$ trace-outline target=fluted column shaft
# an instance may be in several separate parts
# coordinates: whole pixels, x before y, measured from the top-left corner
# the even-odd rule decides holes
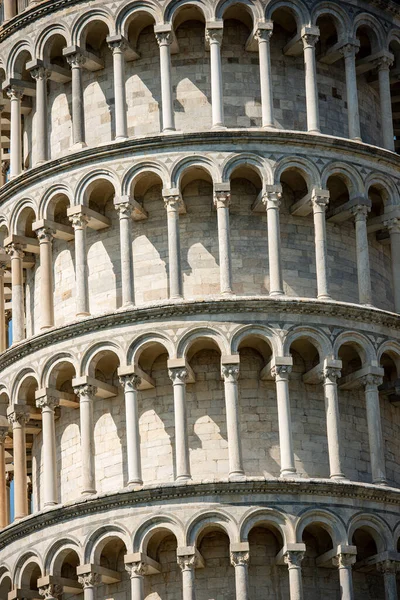
[[[258,42],[259,55],[260,75],[261,102],[262,114],[262,127],[274,127],[273,94],[273,89],[272,74],[270,52],[270,39],[272,35],[272,22],[270,29],[262,28],[257,29],[256,32],[255,37]]]
[[[357,267],[358,280],[359,300],[360,304],[372,305],[372,294],[370,268],[367,229],[367,215],[370,209],[364,205],[356,205],[351,209],[355,219]]]
[[[36,232],[39,241],[41,285],[41,330],[45,330],[54,326],[53,274],[52,244],[54,232],[48,228],[39,228]]]
[[[284,556],[284,563],[288,565],[289,577],[290,600],[303,600],[303,591],[302,578],[301,563],[304,557],[304,552],[300,551],[287,551]]]
[[[7,90],[7,94],[10,99],[10,122],[11,120],[10,129],[10,179],[18,175],[22,172],[22,145],[21,122],[21,101],[23,94],[22,90],[20,90],[14,87],[12,87]]]
[[[239,408],[238,387],[239,365],[235,364],[230,365],[224,364],[221,369],[223,380],[224,378],[225,400],[228,444],[229,464],[229,476],[244,475],[240,433],[240,425]]]
[[[125,75],[125,60],[124,51],[126,46],[126,42],[123,39],[110,41],[108,43],[113,55],[113,72],[114,86],[115,108],[115,140],[122,140],[127,139],[127,109],[126,98]]]
[[[383,56],[376,61],[378,72],[380,101],[382,129],[383,147],[394,152],[394,135],[393,120],[390,85],[390,69],[394,60],[387,56]]]
[[[36,155],[35,164],[40,164],[48,160],[48,128],[47,124],[49,116],[47,106],[47,80],[50,74],[44,67],[40,66],[30,71],[31,75],[36,81]]]
[[[229,214],[230,198],[231,200],[230,192],[226,192],[214,191],[214,204],[217,210],[218,238],[219,253],[220,273],[220,290],[222,294],[228,294],[232,293],[232,270],[231,257],[230,234]]]
[[[13,434],[13,452],[14,474],[14,519],[17,520],[26,516],[29,514],[28,502],[27,475],[27,462],[26,449],[25,428],[26,424],[29,419],[29,413],[26,406],[18,406],[14,405],[7,410],[9,422],[12,424]]]
[[[70,220],[74,229],[75,237],[75,267],[76,289],[76,316],[86,316],[90,314],[89,309],[88,275],[86,240],[86,232],[88,220],[88,217],[82,214],[77,214],[70,217]]]
[[[325,218],[326,208],[329,202],[329,192],[324,190],[320,190],[312,195],[312,200],[314,227],[315,250],[316,264],[317,288],[318,299],[330,299],[328,279],[327,241],[326,236],[326,222]]]
[[[265,193],[262,199],[262,201],[267,211],[268,245],[269,271],[269,296],[279,296],[284,294],[283,285],[281,251],[280,228],[280,222],[279,211],[282,195],[281,191],[276,189]]]
[[[141,378],[134,374],[120,376],[120,382],[124,389],[125,405],[126,433],[128,468],[128,484],[142,484],[141,456],[140,443],[139,418],[138,405],[138,388],[141,382]]]
[[[162,118],[162,127],[163,131],[175,131],[172,85],[171,66],[170,46],[172,42],[172,32],[156,32],[156,39],[158,43],[160,51],[160,66],[161,88]]]
[[[81,446],[82,468],[82,494],[92,494],[96,493],[95,476],[95,457],[94,434],[93,411],[93,400],[97,391],[96,387],[89,385],[81,385],[74,388],[74,393],[79,396],[80,402],[80,426]]]
[[[67,56],[67,60],[71,67],[72,89],[72,131],[73,145],[86,146],[85,137],[84,105],[82,75],[82,68],[86,60],[80,53],[75,53]]]
[[[307,114],[307,128],[309,132],[320,132],[319,111],[318,98],[317,77],[315,51],[315,46],[318,40],[318,35],[311,33],[306,33],[302,36],[304,51],[305,81]]]
[[[352,566],[356,561],[356,556],[352,554],[348,554],[340,553],[333,560],[333,564],[338,567],[340,587],[340,596],[341,600],[353,600],[354,596],[352,574]]]
[[[25,317],[24,296],[23,273],[23,261],[24,253],[20,245],[13,243],[6,247],[6,251],[11,256],[11,270],[12,292],[12,342],[15,343],[25,339]]]
[[[50,506],[58,503],[57,478],[56,449],[55,420],[55,408],[60,404],[57,398],[49,396],[45,396],[36,400],[36,406],[42,410],[42,425],[43,447],[43,465],[44,487],[44,506]]]
[[[358,51],[359,47],[354,44],[349,43],[342,47],[341,50],[344,58],[345,66],[346,85],[347,99],[348,121],[349,138],[361,141],[359,109],[356,66],[356,54]]]
[[[206,31],[206,39],[209,43],[210,51],[211,88],[212,120],[212,127],[224,127],[223,91],[222,78],[221,51],[223,32],[222,28],[214,29],[209,27]]]
[[[4,281],[4,276],[6,267],[6,263],[0,263],[0,352],[6,351],[7,345],[7,328],[6,323],[5,304]]]
[[[188,373],[186,368],[173,368],[169,370],[169,376],[173,384],[174,404],[175,434],[175,474],[177,480],[187,480],[191,478],[189,454],[187,419],[186,398],[186,382],[188,378]]]
[[[235,569],[235,578],[236,600],[248,600],[248,574],[249,552],[243,551],[235,551],[230,553],[231,563]]]
[[[5,441],[8,434],[8,426],[0,426],[0,528],[6,527],[8,523],[8,504],[7,491],[6,472],[5,449]]]
[[[271,375],[275,378],[277,398],[279,436],[280,457],[281,465],[281,477],[292,477],[296,472],[293,448],[293,443],[291,414],[289,394],[289,377],[292,367],[288,365],[276,365],[272,368]]]
[[[372,482],[376,484],[387,484],[386,475],[384,445],[382,431],[380,408],[378,386],[382,384],[382,377],[369,374],[362,379],[362,383],[365,387],[366,412],[370,452],[371,471],[372,477]]]
[[[179,196],[175,195],[164,196],[164,200],[167,211],[168,248],[169,270],[169,284],[170,298],[181,298],[182,296],[181,258],[179,220],[179,209],[180,201]]]
[[[120,249],[121,271],[122,297],[122,307],[134,306],[134,286],[132,240],[131,234],[132,222],[132,205],[128,202],[122,202],[115,205],[119,215],[120,237]]]
[[[331,479],[343,479],[344,477],[341,461],[341,448],[340,425],[339,407],[337,387],[337,380],[341,375],[340,369],[332,367],[324,367],[323,378],[327,431],[328,451],[329,455],[330,475]]]
[[[178,556],[178,565],[180,566],[182,574],[182,600],[196,600],[195,585],[195,555],[190,555],[186,556]]]
[[[400,314],[400,218],[393,218],[385,221],[384,225],[389,230],[391,249],[391,258],[392,276],[394,297],[395,311]]]

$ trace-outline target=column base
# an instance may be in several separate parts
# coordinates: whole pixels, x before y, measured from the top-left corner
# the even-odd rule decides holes
[[[175,481],[180,483],[187,482],[191,481],[192,479],[190,475],[182,475],[178,477],[176,477]]]
[[[211,130],[225,130],[228,128],[222,124],[224,123],[217,123],[212,126]]]
[[[128,309],[136,307],[135,306],[134,302],[126,302],[128,303],[124,303],[118,310],[123,310]]]
[[[340,473],[338,474],[334,474],[330,475],[330,479],[337,481],[350,481],[344,474]]]
[[[371,308],[374,308],[374,305],[371,303],[362,303],[363,306]]]
[[[285,296],[285,293],[283,291],[277,290],[278,291],[273,291],[269,293],[270,298],[271,297],[274,297]]]
[[[265,129],[276,129],[276,126],[273,124],[264,124],[261,126]]]
[[[69,149],[70,152],[73,152],[78,150],[83,149],[87,147],[87,144],[84,142],[76,142],[76,143],[72,145]]]
[[[118,142],[125,141],[129,139],[128,136],[119,136],[117,137],[116,137],[114,141]]]
[[[307,133],[314,134],[321,134],[321,133],[320,129],[311,129],[307,131],[309,132]]]
[[[79,312],[81,313],[76,313],[76,317],[78,318],[87,317],[85,316],[90,316],[90,313],[88,312]]]
[[[171,133],[176,132],[176,129],[174,128],[163,128],[162,133]]]
[[[324,295],[318,295],[317,298],[319,300],[332,300],[331,296],[323,294]]]
[[[50,508],[57,505],[58,503],[54,501],[55,502],[45,502],[44,504],[44,508]]]
[[[140,479],[135,479],[137,480],[132,480],[128,481],[128,486],[141,486],[143,485],[143,481]]]
[[[388,483],[386,479],[380,478],[375,480],[374,480],[371,482],[375,485],[388,486]]]
[[[50,324],[52,325],[44,325],[40,327],[40,331],[44,331],[43,332],[53,328],[54,326],[54,324]]]
[[[355,137],[351,138],[353,141],[362,142],[362,138],[360,137]]]
[[[294,478],[299,477],[298,473],[297,473],[296,469],[292,468],[294,469],[289,469],[281,470],[280,477],[283,478]]]
[[[85,490],[81,491],[81,495],[92,495],[97,494],[97,490],[93,489],[92,490],[88,489],[90,490]]]
[[[237,472],[233,472],[229,473],[229,481],[245,481],[246,479],[246,477],[244,471],[235,471]]]
[[[183,300],[183,295],[173,295],[175,296],[170,296],[170,299],[173,300]]]

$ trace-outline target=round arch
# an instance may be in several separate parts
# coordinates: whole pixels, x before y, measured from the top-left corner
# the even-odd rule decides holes
[[[203,531],[211,526],[224,531],[229,538],[231,544],[240,541],[238,524],[234,518],[226,512],[221,510],[213,510],[205,513],[202,511],[193,516],[186,526],[185,539],[185,545],[196,546],[199,537]]]
[[[325,509],[307,509],[300,514],[296,523],[295,530],[296,542],[302,542],[303,533],[307,526],[315,524],[320,526],[328,532],[332,540],[333,546],[334,548],[341,544],[348,545],[348,540],[346,528],[344,521],[337,515]]]
[[[241,154],[230,157],[222,164],[222,182],[229,182],[234,171],[239,167],[247,167],[255,171],[261,180],[263,189],[265,189],[265,186],[273,183],[273,177],[272,170],[269,163],[265,159],[254,154],[247,153],[245,154]]]
[[[204,327],[199,328],[195,327],[186,332],[178,341],[176,354],[178,358],[186,358],[190,347],[196,342],[202,339],[208,339],[213,341],[218,347],[222,355],[223,354],[229,354],[229,343],[223,333],[215,329]]]

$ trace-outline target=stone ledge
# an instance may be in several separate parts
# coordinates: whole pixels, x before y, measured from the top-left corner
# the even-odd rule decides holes
[[[281,504],[285,499],[299,501],[300,496],[311,496],[320,498],[327,497],[335,499],[344,499],[382,503],[382,509],[389,505],[400,506],[400,489],[346,481],[338,483],[327,479],[270,479],[246,477],[244,481],[236,482],[225,480],[217,482],[179,483],[154,484],[100,495],[88,496],[75,501],[40,511],[8,526],[0,532],[0,550],[12,543],[47,527],[77,518],[93,514],[102,513],[120,508],[154,504],[185,499],[196,501],[203,500],[206,496],[208,502],[218,502],[220,497],[243,495],[248,503],[250,495],[264,495],[263,503]]]
[[[398,171],[400,166],[400,155],[379,147],[348,139],[327,135],[287,130],[265,130],[261,129],[233,129],[217,131],[205,131],[156,135],[131,138],[127,140],[118,142],[111,142],[94,147],[87,148],[44,163],[39,166],[28,169],[3,185],[0,189],[0,204],[4,201],[18,193],[23,191],[31,185],[43,182],[48,178],[80,166],[85,167],[96,162],[128,156],[133,160],[147,152],[169,149],[174,149],[185,152],[185,144],[193,153],[193,146],[198,146],[199,150],[209,145],[218,146],[221,152],[224,143],[227,147],[227,151],[237,153],[242,144],[256,143],[267,144],[265,148],[273,153],[272,144],[286,146],[289,142],[295,154],[298,147],[303,152],[307,151],[310,147],[332,151],[339,151],[342,160],[346,152],[353,161],[355,155],[372,160],[378,160],[380,168],[388,164]]]
[[[347,321],[372,324],[389,327],[395,330],[400,330],[400,315],[379,309],[344,302],[322,301],[316,299],[284,297],[275,298],[259,296],[233,297],[228,298],[224,297],[195,300],[178,301],[168,300],[144,306],[131,308],[97,316],[91,316],[39,334],[14,345],[0,355],[0,372],[19,360],[43,348],[49,347],[61,341],[73,339],[91,332],[110,328],[116,326],[130,325],[148,322],[202,315],[207,319],[210,314],[241,313],[268,313],[270,319],[272,313],[276,313],[276,318],[283,314],[303,314],[341,319],[341,326],[345,328]]]

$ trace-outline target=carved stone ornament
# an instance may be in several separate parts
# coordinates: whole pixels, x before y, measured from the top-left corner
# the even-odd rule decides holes
[[[63,587],[60,585],[51,583],[47,585],[39,588],[39,595],[43,597],[46,600],[59,600],[63,592]]]
[[[136,391],[140,385],[142,380],[139,376],[133,373],[132,374],[120,376],[119,381],[121,385],[124,389],[126,391],[130,389]]]
[[[332,559],[333,565],[339,568],[350,568],[356,561],[356,555],[353,554],[349,554],[341,553]]]
[[[89,221],[89,218],[85,215],[81,213],[70,215],[69,219],[74,229],[82,229],[86,227]]]
[[[239,365],[223,365],[221,368],[221,372],[223,379],[224,377],[225,382],[228,382],[233,383],[238,381],[240,368],[239,370]]]
[[[236,551],[230,553],[230,559],[232,566],[236,567],[237,566],[246,566],[248,565],[250,556],[248,551]]]
[[[231,195],[230,191],[217,191],[219,192],[214,192],[214,204],[217,209],[220,208],[229,208],[231,201]]]
[[[288,378],[288,377],[292,371],[292,366],[290,365],[274,365],[271,370],[271,375],[276,379],[277,377],[284,378]]]
[[[182,571],[186,571],[195,569],[196,558],[194,554],[192,555],[180,556],[177,558],[177,562]]]
[[[36,404],[37,408],[43,409],[45,408],[49,408],[52,410],[59,406],[60,400],[59,402],[59,398],[51,396],[43,396],[43,397],[36,399]]]
[[[141,561],[140,561],[132,563],[128,563],[125,565],[125,569],[129,572],[131,578],[143,577],[143,576],[147,575],[148,571],[148,565]]]
[[[86,573],[88,574],[83,574],[78,577],[78,582],[82,585],[83,589],[88,588],[94,587],[98,586],[101,582],[101,577],[99,574],[95,573]]]
[[[168,372],[169,376],[173,383],[174,384],[185,384],[188,378],[188,372],[186,368],[175,368],[173,369],[169,369]]]
[[[82,402],[82,399],[92,398],[96,395],[97,391],[96,387],[88,384],[84,384],[79,386],[74,387],[74,392],[80,399]]]
[[[287,565],[289,569],[292,568],[299,568],[301,567],[301,563],[304,557],[305,553],[304,551],[299,551],[295,550],[297,551],[287,551],[284,555],[284,561]]]

